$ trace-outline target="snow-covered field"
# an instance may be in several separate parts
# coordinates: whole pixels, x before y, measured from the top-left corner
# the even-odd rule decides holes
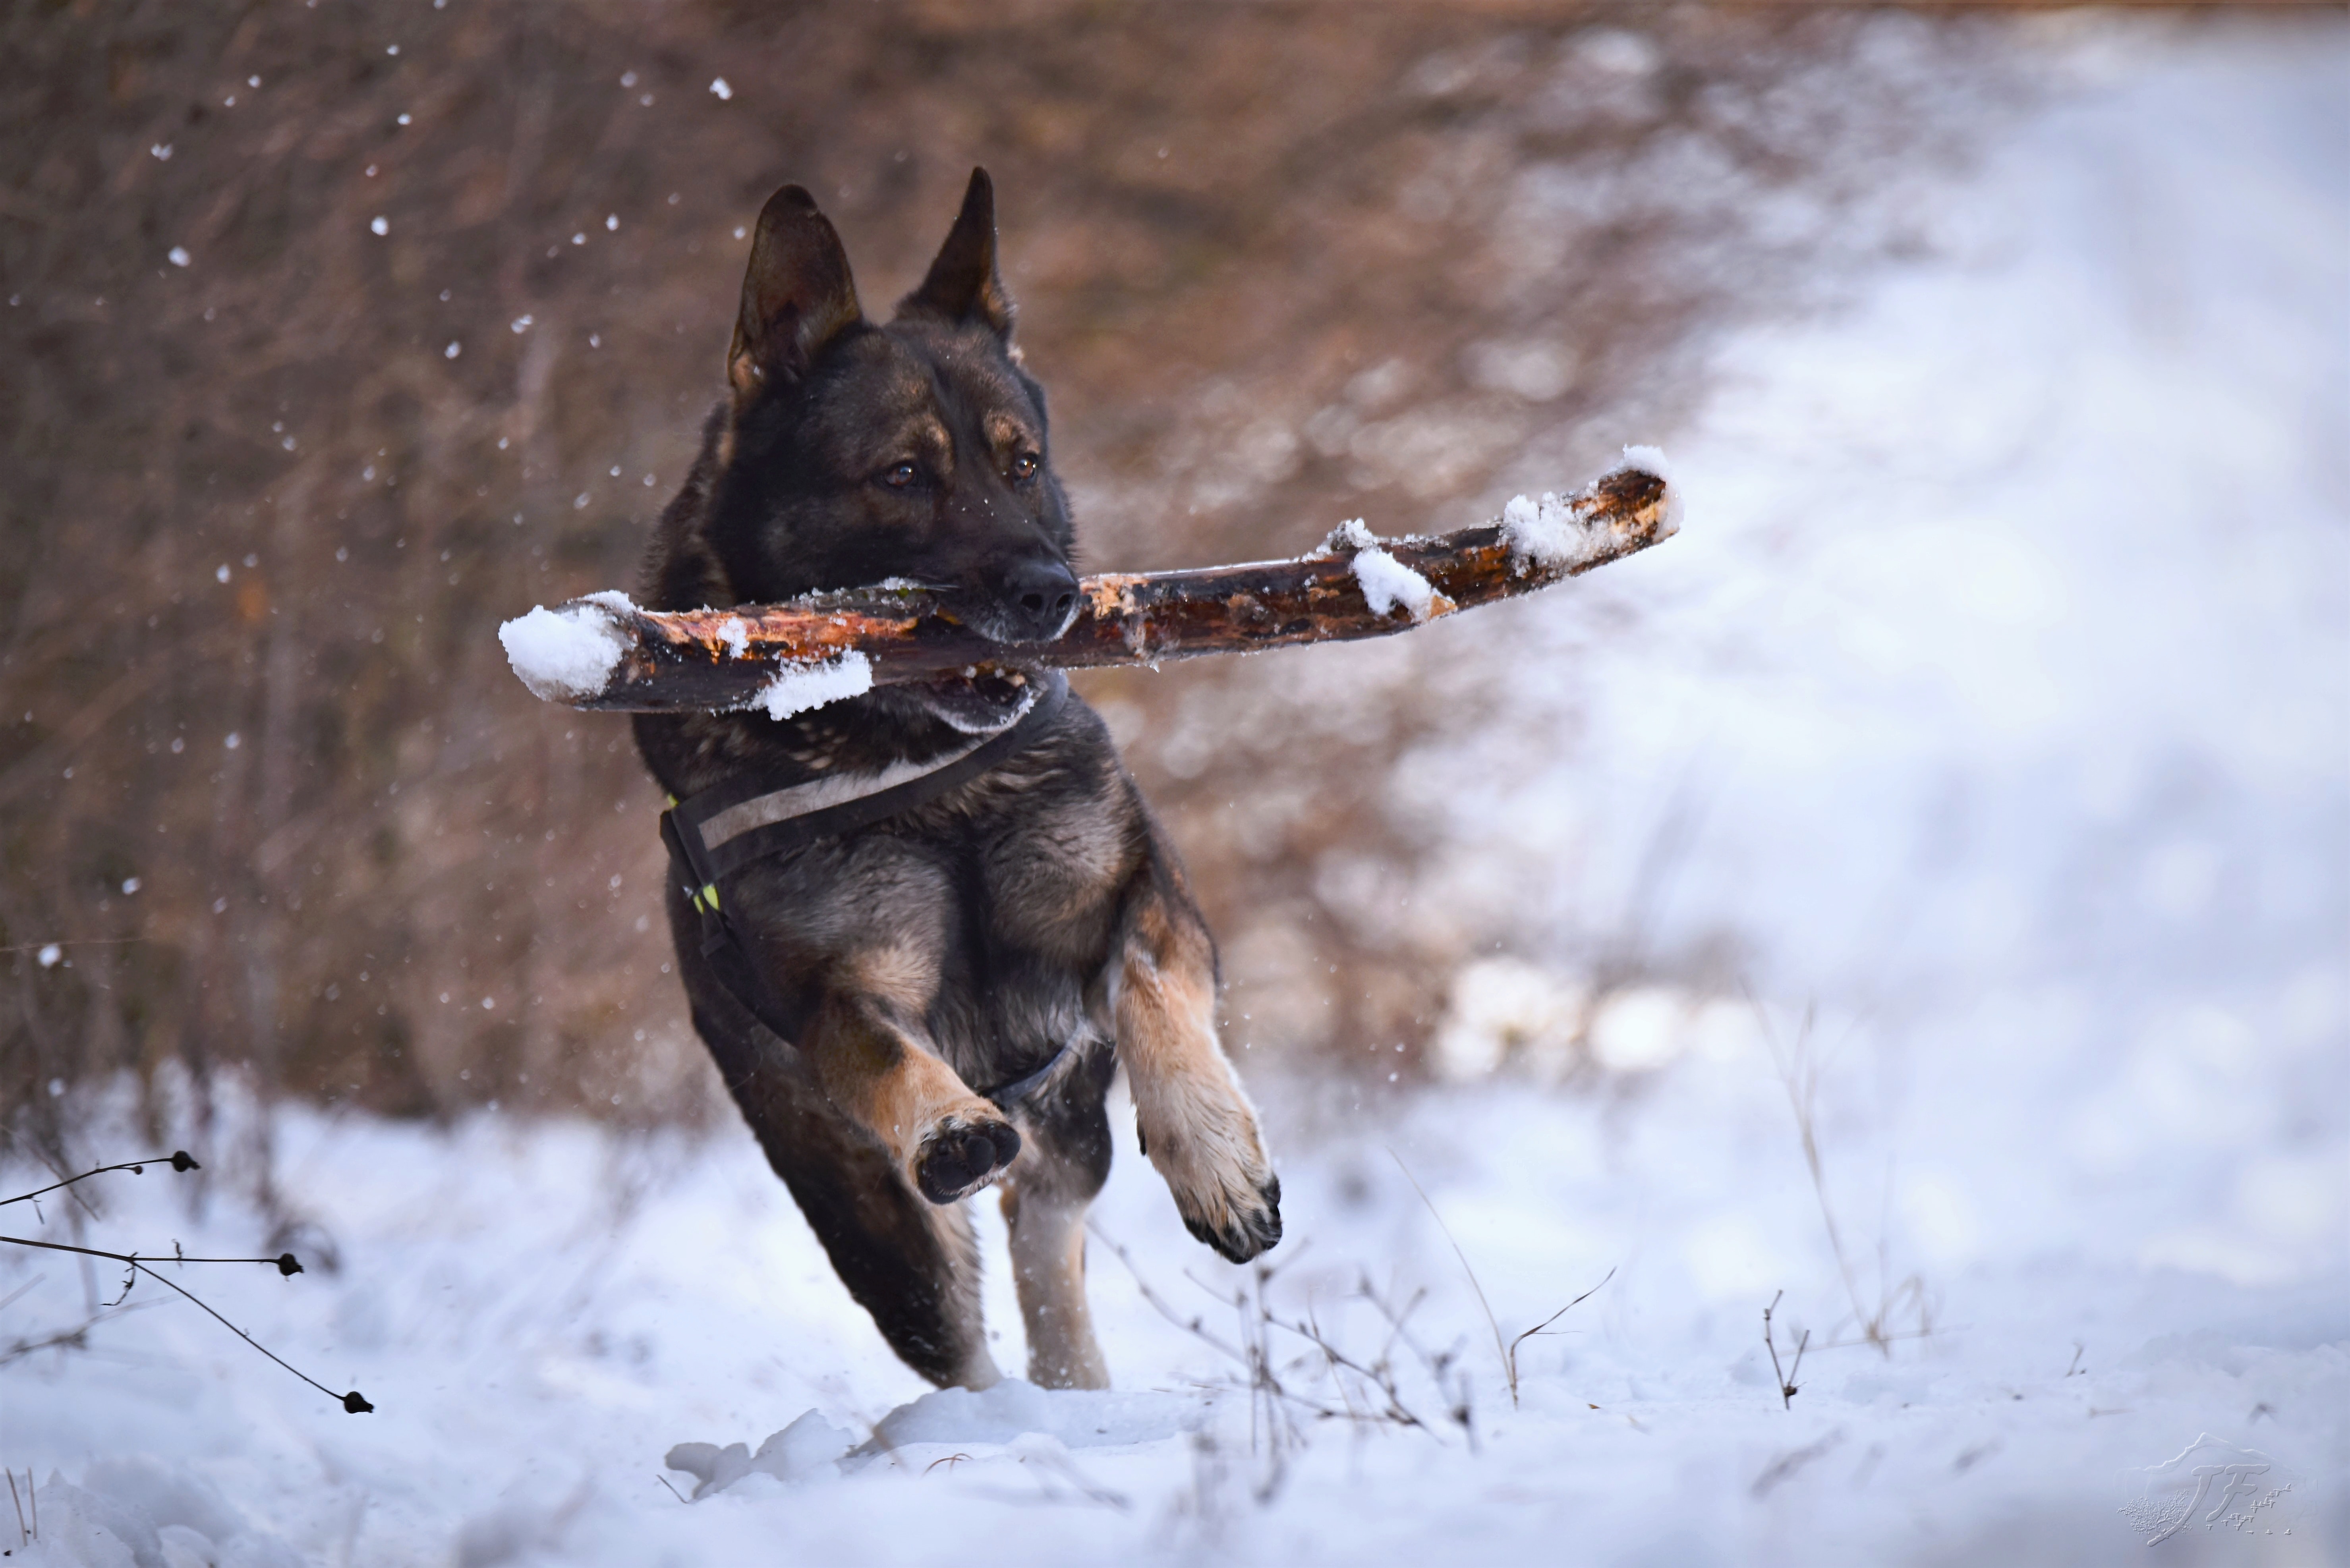
[[[1285,1386],[1355,1417],[1281,1418],[1231,1359],[1152,1309],[1139,1279],[1228,1344],[1262,1327],[1228,1298],[1255,1281],[1191,1243],[1127,1136],[1098,1215],[1091,1277],[1117,1396],[933,1396],[884,1352],[744,1136],[695,1141],[483,1118],[447,1133],[294,1110],[279,1117],[278,1179],[340,1266],[190,1272],[186,1282],[296,1366],[377,1406],[349,1417],[149,1282],[80,1349],[0,1365],[0,1460],[37,1480],[43,1542],[13,1556],[35,1563],[623,1563],[1035,1562],[2327,1563],[2350,1554],[2350,30],[2334,22],[2251,34],[2106,32],[2052,49],[2053,91],[1940,206],[1940,253],[1879,275],[1838,319],[1749,333],[1724,348],[1715,400],[1669,447],[1690,511],[1678,540],[1589,579],[1584,605],[1631,607],[1601,639],[1568,597],[1504,612],[1556,652],[1583,727],[1568,762],[1548,772],[1471,759],[1481,791],[1456,780],[1463,889],[1509,888],[1564,956],[1628,923],[1656,956],[1734,936],[1760,1001],[1693,1006],[1662,987],[1617,998],[1593,1035],[1603,1072],[1553,1087],[1543,1054],[1491,1039],[1571,990],[1537,942],[1463,1003],[1445,1057],[1461,1081],[1391,1099],[1261,1077],[1290,1228],[1264,1300],[1364,1363],[1391,1360],[1407,1428],[1289,1328],[1264,1330]],[[244,1252],[264,1241],[255,1213],[224,1196],[192,1216],[153,1170],[107,1178],[92,1244]],[[6,1253],[0,1346],[80,1321],[88,1283],[72,1262]],[[674,1444],[760,1444],[801,1421],[758,1468],[697,1501]],[[1516,1402],[1462,1256],[1506,1336],[1600,1288],[1519,1352]],[[1779,1346],[1813,1341],[1783,1403],[1760,1332],[1774,1296]],[[1358,1291],[1426,1295],[1396,1339]],[[1015,1367],[1019,1321],[999,1266],[988,1304]]]

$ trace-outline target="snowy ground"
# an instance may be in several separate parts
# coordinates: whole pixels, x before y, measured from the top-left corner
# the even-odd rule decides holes
[[[1570,765],[1465,799],[1463,882],[1507,877],[1503,846],[1534,836],[1549,853],[1519,884],[1564,953],[1633,917],[1655,955],[1735,933],[1761,1006],[1627,997],[1595,1041],[1608,1072],[1552,1089],[1537,1053],[1422,1096],[1362,1104],[1302,1082],[1263,1083],[1291,1229],[1268,1299],[1367,1361],[1388,1339],[1357,1285],[1425,1299],[1410,1325],[1445,1375],[1398,1345],[1399,1394],[1428,1430],[1336,1418],[1285,1435],[1214,1349],[1161,1319],[1107,1248],[1094,1248],[1092,1293],[1119,1396],[932,1400],[855,1312],[745,1137],[694,1142],[479,1120],[452,1133],[288,1112],[278,1135],[281,1179],[340,1256],[338,1272],[210,1271],[189,1282],[296,1366],[378,1406],[348,1417],[178,1303],[102,1324],[87,1349],[0,1366],[0,1460],[38,1472],[44,1542],[16,1561],[89,1563],[926,1563],[1014,1548],[1029,1561],[2325,1563],[2350,1547],[2350,35],[2332,24],[2243,38],[2131,33],[2067,51],[2061,88],[1947,204],[1944,254],[1888,274],[1841,320],[1747,336],[1724,351],[1719,399],[1672,449],[1690,512],[1680,539],[1589,580],[1640,614],[1600,645],[1555,603],[1513,613],[1527,636],[1552,632],[1586,726]],[[1097,1214],[1147,1282],[1228,1338],[1246,1324],[1217,1297],[1250,1279],[1192,1245],[1128,1140]],[[224,1251],[257,1246],[259,1221],[229,1199],[192,1219],[154,1171],[110,1178],[94,1240]],[[0,1256],[0,1345],[81,1318],[86,1282],[71,1264]],[[771,1466],[691,1504],[696,1477],[662,1468],[676,1443],[762,1443],[812,1411]],[[1512,1334],[1615,1274],[1520,1357],[1514,1407],[1492,1334],[1409,1167]],[[1813,1333],[1790,1409],[1775,1391],[1759,1313],[1782,1290],[1783,1341]],[[1284,1376],[1315,1400],[1364,1403],[1275,1329]],[[2190,1526],[2147,1547],[2211,1465],[2267,1463],[2244,1498],[2216,1470]],[[1825,1194],[1814,1189],[1787,1085],[1807,1079]],[[1017,1366],[1018,1320],[999,1268],[988,1305]],[[1540,964],[1492,981],[1541,1006]],[[1847,1343],[1880,1307],[1890,1353]],[[1467,1008],[1451,1061],[1480,1060]]]
[[[1759,1339],[1759,1309],[1784,1283],[1793,1322],[1823,1337],[1842,1314],[1834,1265],[1768,1054],[1745,1050],[1653,1085],[1635,1110],[1494,1087],[1436,1093],[1399,1116],[1323,1135],[1287,1163],[1295,1262],[1271,1287],[1278,1316],[1313,1314],[1337,1347],[1370,1361],[1385,1334],[1353,1295],[1365,1271],[1381,1291],[1431,1290],[1412,1326],[1431,1351],[1458,1349],[1469,1376],[1476,1450],[1416,1358],[1399,1354],[1401,1398],[1431,1432],[1313,1423],[1280,1468],[1243,1391],[1209,1392],[1233,1366],[1155,1314],[1123,1266],[1096,1247],[1094,1298],[1122,1395],[994,1397],[892,1417],[888,1452],[843,1472],[831,1462],[923,1388],[884,1354],[746,1139],[625,1147],[591,1129],[473,1124],[450,1138],[369,1123],[289,1117],[281,1158],[343,1260],[288,1282],[260,1269],[200,1276],[211,1302],[330,1386],[360,1388],[378,1410],[348,1417],[182,1305],[165,1303],[102,1326],[92,1351],[11,1367],[4,1444],[16,1463],[41,1465],[46,1562],[122,1562],[71,1549],[65,1480],[224,1543],[249,1520],[297,1555],[222,1555],[227,1562],[728,1563],[781,1549],[806,1562],[938,1563],[983,1532],[1023,1532],[1024,1554],[1071,1564],[1132,1554],[1243,1562],[2087,1563],[2147,1560],[2123,1514],[2141,1479],[2208,1430],[2297,1470],[2281,1538],[2179,1536],[2161,1562],[2318,1563],[2341,1544],[2342,1412],[2350,1406],[2339,1268],[2286,1285],[2241,1286],[2193,1271],[2143,1268],[2083,1234],[2067,1189],[2013,1217],[1971,1266],[1930,1271],[1940,1309],[1932,1340],[1811,1353],[1783,1410]],[[1233,1340],[1242,1317],[1211,1295],[1245,1279],[1191,1244],[1129,1143],[1099,1216],[1159,1293]],[[656,1480],[674,1443],[761,1443],[813,1410],[789,1483],[757,1473],[689,1507]],[[1617,1271],[1596,1295],[1522,1351],[1522,1407],[1512,1409],[1492,1340],[1449,1250],[1394,1158],[1426,1185],[1512,1335]],[[230,1207],[192,1226],[151,1172],[110,1207],[108,1233],[227,1248],[254,1244],[251,1218]],[[40,1298],[57,1318],[79,1305],[74,1271],[48,1266]],[[1017,1318],[999,1274],[989,1309],[1017,1347]],[[1308,1365],[1291,1378],[1315,1398],[1333,1395]],[[152,1502],[163,1480],[211,1501]],[[1846,1216],[1872,1251],[1877,1217]]]

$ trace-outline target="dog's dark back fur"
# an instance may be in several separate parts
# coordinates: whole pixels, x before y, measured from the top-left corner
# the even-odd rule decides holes
[[[1188,1224],[1231,1256],[1250,1256],[1278,1237],[1277,1187],[1211,1031],[1212,948],[1182,888],[1180,868],[1090,709],[1071,699],[1032,746],[913,812],[743,870],[724,888],[726,919],[794,1027],[779,1041],[715,979],[682,892],[671,889],[671,922],[693,1018],[743,1110],[851,1289],[907,1361],[937,1381],[991,1382],[967,1222],[952,1200],[1003,1175],[1034,1375],[1048,1382],[1100,1383],[1100,1356],[1083,1324],[1082,1235],[1068,1230],[1106,1176],[1110,1149],[1102,1098],[1121,1055],[1133,1072],[1139,1116]],[[652,607],[723,607],[905,577],[939,587],[962,619],[1007,645],[1056,636],[1074,613],[1073,532],[1066,496],[1049,464],[1045,395],[1011,347],[1012,309],[997,275],[992,191],[981,171],[931,273],[885,326],[864,319],[838,238],[803,190],[785,187],[762,213],[728,368],[733,394],[710,417],[699,462],[660,524],[644,589]],[[932,760],[1015,718],[1028,692],[1000,679],[885,689],[778,722],[761,713],[639,715],[635,732],[649,768],[675,796],[754,776],[775,787]],[[1026,1074],[1072,1046],[1045,1086],[1006,1114],[968,1089]]]

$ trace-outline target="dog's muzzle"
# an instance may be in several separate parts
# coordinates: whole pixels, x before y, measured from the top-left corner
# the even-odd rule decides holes
[[[996,640],[1014,644],[1051,641],[1067,630],[1076,616],[1078,583],[1073,572],[1064,564],[1051,559],[1033,559],[1017,564],[1005,573],[985,612],[973,618],[977,628]]]

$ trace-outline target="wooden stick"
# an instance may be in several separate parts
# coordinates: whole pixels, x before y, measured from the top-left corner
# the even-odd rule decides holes
[[[538,697],[590,711],[723,711],[762,704],[784,712],[883,684],[1036,669],[1128,665],[1391,634],[1461,610],[1538,590],[1653,545],[1677,531],[1678,499],[1654,454],[1635,447],[1627,463],[1570,497],[1517,498],[1496,522],[1440,537],[1378,541],[1356,522],[1335,531],[1322,549],[1297,560],[1085,578],[1076,621],[1054,642],[1008,645],[985,638],[955,618],[949,596],[926,587],[892,585],[813,596],[778,605],[663,612],[639,609],[619,594],[601,594],[510,621],[500,631],[517,674]]]

